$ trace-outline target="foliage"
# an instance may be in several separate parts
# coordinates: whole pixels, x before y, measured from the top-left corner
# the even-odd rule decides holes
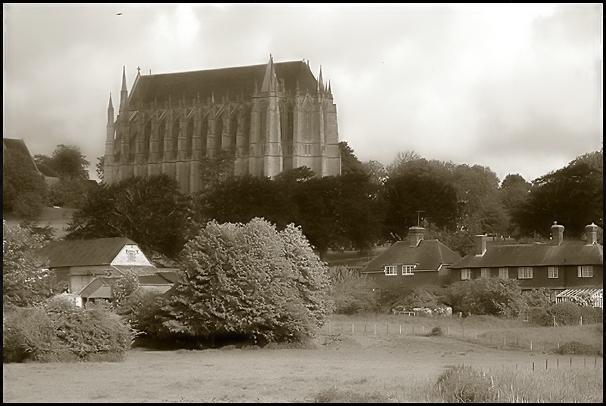
[[[111,360],[122,359],[130,346],[132,337],[129,328],[120,322],[117,316],[101,308],[83,309],[76,306],[68,300],[56,296],[40,307],[15,308],[5,313],[3,333],[3,362],[15,362],[34,361],[43,362],[87,360]]]
[[[122,276],[112,283],[110,287],[111,295],[113,301],[112,303],[119,315],[122,311],[129,311],[125,307],[131,297],[139,288],[139,279],[136,273],[130,271],[126,271],[123,276]]]
[[[340,390],[335,387],[321,390],[314,396],[314,403],[387,403],[391,401],[390,397],[378,390],[370,393],[361,393],[351,390]]]
[[[221,149],[216,152],[214,156],[210,157],[205,156],[201,158],[200,167],[199,167],[202,185],[202,190],[207,190],[212,188],[229,178],[233,176],[235,157],[233,151]]]
[[[466,315],[472,314],[477,315],[491,315],[509,318],[516,317],[525,310],[525,303],[517,280],[496,278],[481,278],[473,280],[458,282],[450,286],[448,294],[450,302],[454,312],[462,312]]]
[[[559,325],[572,325],[579,324],[581,315],[581,307],[573,302],[564,301],[564,302],[557,303],[549,308],[549,313],[555,318],[555,322]]]
[[[46,186],[43,176],[36,171],[31,161],[30,157],[17,151],[10,149],[5,149],[3,156],[3,211],[12,211],[15,216],[22,218],[31,219],[35,218],[41,213],[42,209],[46,202]]]
[[[67,230],[66,239],[104,238],[111,237],[126,237],[138,243],[142,250],[151,255],[154,250],[171,258],[176,257],[186,242],[194,225],[191,219],[191,205],[189,199],[179,192],[177,181],[165,174],[146,177],[131,177],[114,184],[104,185],[97,190],[93,190],[87,195],[81,208],[75,212]]]
[[[96,170],[97,175],[99,179],[99,180],[103,181],[104,175],[104,173],[105,155],[100,155],[102,156],[97,157]]]
[[[431,330],[431,331],[429,335],[432,336],[443,336],[443,331],[441,327],[437,326]]]
[[[262,343],[277,341],[299,341],[314,334],[323,323],[327,314],[331,311],[331,304],[325,296],[329,286],[325,265],[317,258],[299,229],[290,225],[280,232],[264,219],[254,219],[245,225],[241,224],[209,222],[196,237],[187,243],[181,257],[182,267],[186,274],[177,285],[170,304],[172,320],[163,323],[172,331],[210,339],[241,335]]]
[[[356,156],[353,150],[346,141],[342,141],[338,143],[341,156],[341,174],[360,173],[365,173],[365,169],[362,164]]]
[[[48,199],[51,205],[60,207],[81,208],[86,198],[87,193],[92,189],[89,182],[81,180],[62,179],[52,184],[48,188]]]
[[[602,356],[602,349],[596,345],[592,345],[583,343],[576,341],[571,341],[563,344],[555,351],[557,354],[564,355],[570,354],[579,355],[598,356]]]
[[[524,179],[520,174],[508,174],[501,183],[499,190],[500,200],[507,215],[507,224],[505,229],[506,235],[518,235],[519,231],[512,219],[513,214],[520,206],[526,202],[532,185]]]
[[[544,307],[546,308],[552,305],[552,301],[550,297],[550,291],[545,288],[538,288],[529,290],[522,293],[525,304],[529,307]]]
[[[89,168],[90,163],[83,154],[79,146],[59,144],[52,153],[52,157],[38,154],[34,156],[34,160],[49,167],[57,173],[61,179],[72,180],[85,180],[89,179],[88,166]]]
[[[434,308],[443,303],[442,292],[441,288],[422,287],[413,287],[407,286],[395,286],[380,290],[378,303],[381,309],[385,312],[389,312],[396,307],[400,307],[406,310],[411,310],[414,308]]]
[[[438,379],[436,386],[438,391],[445,401],[451,403],[467,403],[471,402],[476,403],[490,402],[496,400],[496,391],[490,378],[483,374],[467,366],[457,366],[443,373]]]
[[[422,160],[411,161],[399,168],[397,173],[387,179],[381,191],[381,199],[384,205],[384,222],[385,237],[391,241],[404,239],[410,227],[418,225],[419,213],[423,213],[423,217],[439,228],[447,228],[451,230],[455,228],[458,214],[457,193],[443,170],[436,167],[434,163],[421,159]]]
[[[329,267],[329,276],[331,281],[330,296],[334,302],[335,306],[335,314],[350,314],[375,311],[377,310],[377,298],[370,285],[366,275],[360,275],[358,271],[350,270],[343,266]]]
[[[44,245],[45,239],[44,235],[37,233],[30,228],[24,228],[19,225],[13,226],[8,226],[3,221],[3,306],[29,306],[38,304],[53,295],[54,276],[48,269],[44,269],[46,261],[37,255],[36,251]]]
[[[519,205],[513,212],[513,220],[517,225],[524,236],[535,232],[545,237],[549,237],[550,226],[555,221],[565,226],[567,236],[580,238],[584,232],[584,227],[593,222],[602,228],[603,206],[603,165],[600,163],[604,154],[600,151],[575,159],[565,167],[547,174],[534,180],[526,201]]]
[[[468,229],[452,231],[446,228],[439,228],[430,223],[425,229],[425,239],[436,239],[440,241],[445,245],[462,256],[465,256],[474,252],[475,248],[474,234]]]

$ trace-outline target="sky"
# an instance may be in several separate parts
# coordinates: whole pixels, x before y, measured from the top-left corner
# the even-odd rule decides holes
[[[310,4],[286,5],[258,4],[18,4],[4,3],[3,8],[3,138],[23,138],[32,154],[51,155],[57,144],[77,145],[91,163],[91,178],[96,180],[95,163],[104,152],[109,94],[117,108],[124,65],[129,93],[139,66],[142,74],[181,72],[267,63],[271,54],[275,62],[307,60],[317,79],[321,65],[325,83],[329,80],[337,109],[339,140],[346,141],[361,161],[375,160],[389,165],[399,152],[413,151],[424,158],[489,167],[502,181],[507,174],[519,174],[529,181],[567,165],[578,156],[603,148],[602,93],[603,68],[602,37],[603,6],[599,4],[498,4],[476,5]]]

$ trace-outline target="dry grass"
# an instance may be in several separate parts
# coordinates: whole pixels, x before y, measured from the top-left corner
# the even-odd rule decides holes
[[[515,400],[537,400],[526,395],[534,388],[540,388],[542,399],[555,399],[559,396],[568,399],[595,399],[598,385],[601,400],[602,358],[548,355],[512,350],[504,351],[474,342],[444,336],[399,335],[395,329],[389,334],[321,334],[312,342],[298,348],[278,345],[273,348],[230,348],[222,350],[162,351],[131,350],[123,363],[93,363],[5,364],[3,370],[3,401],[8,402],[321,402],[445,402],[435,387],[439,376],[456,364],[470,366],[479,371],[490,371],[505,396]],[[493,328],[494,320],[474,321],[479,326],[485,324]],[[587,396],[574,392],[574,386],[585,392]],[[545,361],[549,362],[549,370],[545,372]],[[566,382],[568,374],[576,377]]]

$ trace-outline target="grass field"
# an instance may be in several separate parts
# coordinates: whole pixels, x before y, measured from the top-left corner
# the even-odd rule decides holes
[[[456,337],[370,332],[365,332],[322,332],[306,348],[288,348],[278,345],[273,348],[251,349],[228,348],[197,351],[163,351],[131,350],[122,363],[26,364],[5,364],[3,370],[3,401],[8,402],[322,402],[442,402],[446,399],[437,389],[437,379],[449,369],[461,365],[469,366],[491,377],[504,401],[602,401],[603,366],[601,357],[565,356],[534,351],[510,349],[503,350],[478,342],[462,340]],[[465,323],[494,329],[498,327],[507,330],[510,322],[485,318],[474,320],[467,319]],[[365,317],[332,316],[331,325],[362,323]],[[591,336],[602,337],[595,325],[578,330],[575,339]],[[547,335],[570,334],[556,327],[545,333],[540,327],[536,334]],[[399,321],[389,316],[365,316],[374,324],[383,320]],[[414,318],[420,327],[422,318]],[[451,318],[454,327],[459,321]],[[530,331],[537,328],[526,327]]]

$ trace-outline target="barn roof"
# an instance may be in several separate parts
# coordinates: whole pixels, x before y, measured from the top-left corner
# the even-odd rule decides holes
[[[106,238],[84,240],[69,240],[53,241],[38,251],[39,255],[49,258],[49,267],[52,268],[72,266],[86,266],[109,265],[114,259],[125,245],[130,244],[137,244],[130,239],[122,237]]]
[[[230,100],[236,100],[236,96],[243,95],[245,99],[250,99],[255,91],[255,85],[259,91],[262,85],[267,64],[185,72],[175,73],[144,75],[139,76],[134,85],[129,98],[129,104],[132,111],[139,101],[145,104],[149,104],[155,101],[161,105],[170,98],[174,104],[183,99],[190,101],[199,97],[203,103],[212,96],[218,101],[223,97],[228,96]],[[273,63],[277,80],[283,82],[285,91],[295,93],[298,81],[299,90],[303,93],[308,92],[315,95],[317,88],[317,82],[308,65],[302,61]]]
[[[506,267],[527,266],[550,266],[581,265],[599,265],[603,264],[603,247],[599,244],[586,245],[582,244],[564,244],[557,246],[545,244],[518,244],[516,245],[495,245],[487,249],[483,256],[479,256],[472,254],[468,255],[459,261],[451,265],[450,268]]]
[[[374,272],[383,271],[384,265],[395,264],[417,264],[416,270],[438,270],[441,265],[446,264],[451,264],[461,259],[460,255],[453,251],[438,240],[421,240],[418,245],[414,247],[410,247],[408,242],[404,241],[400,241],[393,244],[382,253],[369,262],[361,272]]]

